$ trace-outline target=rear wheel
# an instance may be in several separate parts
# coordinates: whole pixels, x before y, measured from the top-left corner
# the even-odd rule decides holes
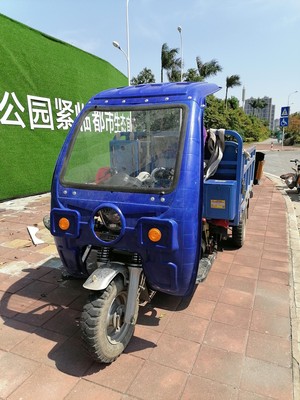
[[[240,248],[243,246],[245,240],[246,232],[247,211],[247,208],[244,212],[240,222],[238,226],[233,226],[232,229],[232,241],[235,247]]]
[[[111,363],[123,352],[130,340],[134,331],[134,325],[125,323],[124,319],[127,301],[127,290],[124,285],[123,279],[117,278],[111,282],[107,289],[102,292],[96,292],[90,295],[89,299],[83,309],[80,325],[83,340],[88,351],[94,360],[105,363]],[[137,301],[136,316],[138,311],[138,303]]]

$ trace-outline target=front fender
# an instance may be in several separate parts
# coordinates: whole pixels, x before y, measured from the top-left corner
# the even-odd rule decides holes
[[[84,283],[83,286],[86,289],[94,291],[98,291],[106,289],[112,280],[120,273],[123,277],[124,281],[128,281],[128,270],[123,264],[117,263],[107,263],[102,266],[96,269],[88,278]]]

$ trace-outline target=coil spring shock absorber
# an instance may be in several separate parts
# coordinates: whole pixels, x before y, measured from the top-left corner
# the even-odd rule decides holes
[[[110,259],[110,248],[108,247],[101,247],[97,252],[97,262],[104,262],[104,263],[108,262]]]

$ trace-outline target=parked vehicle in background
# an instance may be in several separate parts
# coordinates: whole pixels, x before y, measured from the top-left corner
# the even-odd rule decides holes
[[[280,177],[285,183],[289,189],[293,189],[295,188],[297,189],[297,193],[300,193],[300,160],[296,159],[291,159],[290,162],[294,163],[294,167],[292,167],[292,168],[294,172],[292,172],[280,175]]]

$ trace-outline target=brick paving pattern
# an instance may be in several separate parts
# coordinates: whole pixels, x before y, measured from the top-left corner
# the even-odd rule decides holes
[[[254,187],[254,195],[250,203],[250,217],[247,224],[246,244],[239,251],[228,248],[219,254],[206,281],[198,286],[190,299],[181,299],[158,293],[150,304],[141,306],[134,336],[124,353],[111,365],[96,364],[86,355],[81,344],[78,322],[87,294],[80,281],[62,281],[61,266],[52,238],[42,223],[42,218],[49,210],[49,195],[42,195],[14,210],[15,201],[0,204],[0,294],[1,306],[0,329],[0,399],[29,399],[74,400],[91,398],[117,400],[170,400],[204,399],[209,400],[293,400],[293,390],[290,302],[290,269],[288,246],[286,207],[284,199],[269,179],[264,177],[259,185]],[[27,225],[39,227],[37,236],[46,243],[34,246],[27,231]]]

